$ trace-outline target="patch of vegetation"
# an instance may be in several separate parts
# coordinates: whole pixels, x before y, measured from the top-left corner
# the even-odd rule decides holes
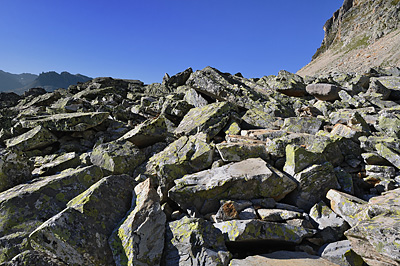
[[[351,51],[357,49],[365,47],[369,44],[368,42],[370,38],[369,36],[363,35],[365,36],[361,36],[357,38],[356,38],[349,43],[345,48],[346,49],[346,53]]]
[[[400,0],[392,0],[391,5],[395,6],[396,5],[400,2]]]

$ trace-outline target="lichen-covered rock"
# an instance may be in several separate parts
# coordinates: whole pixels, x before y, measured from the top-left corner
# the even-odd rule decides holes
[[[311,209],[309,214],[313,221],[318,224],[318,228],[321,232],[321,234],[325,242],[330,242],[339,240],[343,237],[343,233],[350,228],[346,221],[335,213],[322,201],[320,202],[314,205]]]
[[[326,196],[330,201],[331,208],[335,213],[339,215],[347,222],[352,226],[356,225],[360,221],[366,218],[366,215],[364,211],[367,207],[367,202],[348,194],[331,189],[328,192]]]
[[[114,174],[132,174],[135,169],[145,160],[145,156],[143,152],[137,147],[129,141],[124,140],[111,141],[113,142],[104,143],[99,145],[94,148],[91,154],[91,162],[95,165],[99,166],[104,169]]]
[[[396,173],[396,171],[394,167],[390,166],[367,165],[365,166],[366,174],[367,176],[376,180],[389,180],[395,177]]]
[[[284,70],[281,70],[275,78],[270,80],[268,84],[271,88],[286,95],[290,96],[301,97],[306,95],[307,94],[305,85],[302,77]]]
[[[282,222],[293,219],[299,219],[304,218],[303,213],[293,211],[278,209],[258,209],[257,212],[261,219],[261,220],[265,221],[274,222]]]
[[[138,125],[119,139],[128,140],[140,148],[150,146],[158,142],[164,141],[168,134],[168,128],[167,123],[172,124],[166,117],[162,115],[155,119],[151,119],[144,122]]]
[[[301,133],[316,134],[319,130],[323,124],[323,120],[319,118],[313,117],[291,117],[289,118],[285,118],[283,127],[281,128],[284,130],[295,133]]]
[[[192,67],[191,69],[190,67],[185,70],[174,75],[164,80],[163,81],[167,87],[169,87],[176,88],[185,84],[187,80],[193,72]]]
[[[339,188],[339,185],[332,164],[328,162],[324,162],[326,163],[311,166],[298,173],[293,176],[299,182],[297,189],[289,196],[293,201],[295,205],[305,210],[309,210],[314,204],[325,198],[325,196],[329,189],[335,189]]]
[[[379,143],[375,145],[376,150],[379,155],[388,161],[398,169],[400,169],[400,154],[394,151],[390,148],[388,146],[386,143]]]
[[[218,102],[220,103],[215,103],[204,106],[191,109],[185,116],[178,126],[175,130],[175,134],[178,136],[187,135],[194,135],[200,132],[207,134],[210,139],[216,135],[224,128],[230,117],[231,104],[224,102]]]
[[[60,260],[53,255],[33,250],[27,250],[16,256],[11,260],[9,262],[1,263],[0,265],[3,266],[21,266],[25,265],[46,266],[68,266],[64,262]]]
[[[278,265],[295,266],[338,266],[336,264],[324,259],[317,256],[308,254],[304,252],[282,251],[278,251],[273,253],[253,256],[250,256],[244,259],[234,259],[230,262],[229,266],[274,266]],[[358,264],[353,266],[359,266]]]
[[[265,144],[256,144],[236,143],[218,143],[216,147],[223,161],[228,162],[237,162],[251,158],[257,158],[259,157],[267,160],[268,156],[266,150]]]
[[[184,100],[195,107],[200,107],[204,106],[208,104],[207,100],[200,94],[195,90],[191,88],[188,88],[185,92]],[[186,86],[183,87],[187,88]]]
[[[330,133],[330,135],[336,135],[342,137],[351,139],[354,141],[358,142],[358,138],[364,135],[368,135],[368,132],[364,132],[357,130],[354,129],[348,126],[341,124],[336,124]]]
[[[91,186],[104,176],[100,168],[96,166],[90,166],[81,169],[65,171],[57,175],[36,179],[28,184],[22,184],[0,193],[0,240],[0,254],[2,254],[0,261],[6,261],[11,259],[16,255],[28,248],[27,243],[27,238],[30,233],[45,221],[64,209],[68,201]]]
[[[400,265],[400,251],[399,247],[400,229],[400,216],[398,215],[380,215],[371,219],[365,220],[360,222],[345,233],[346,236],[351,243],[353,250],[362,257],[367,264],[371,266],[386,265]]]
[[[398,138],[400,137],[400,116],[396,114],[392,113],[384,112],[380,114],[377,127],[380,131],[384,132],[385,136],[391,137]]]
[[[160,265],[164,244],[164,240],[166,216],[161,208],[159,196],[154,188],[151,187],[150,178],[135,187],[134,192],[134,208],[116,229],[111,236],[109,240],[110,247],[111,247],[116,265],[146,265],[151,266]]]
[[[70,265],[110,265],[114,264],[112,253],[107,240],[118,223],[124,216],[131,206],[132,190],[136,184],[130,176],[126,175],[104,177],[85,191],[68,202],[67,206],[68,207],[45,222],[29,235],[29,239],[32,246],[35,250],[52,253]]]
[[[210,167],[213,161],[214,147],[212,144],[207,144],[205,135],[196,135],[194,136],[183,136],[168,146],[162,151],[156,154],[150,158],[146,166],[147,173],[156,176],[158,180],[158,184],[165,193],[173,184],[173,180],[180,178],[186,174],[193,173],[204,169]]]
[[[367,152],[367,153],[360,154],[364,160],[364,162],[368,165],[388,165],[390,164],[387,160],[383,158],[379,155],[376,153]]]
[[[237,242],[242,241],[275,241],[278,243],[300,243],[304,238],[313,236],[315,232],[314,230],[307,229],[290,225],[283,223],[269,222],[258,220],[232,220],[223,222],[215,223],[214,226],[222,231],[222,233],[226,234],[229,240]]]
[[[371,130],[367,123],[361,114],[356,111],[352,110],[342,110],[339,112],[332,112],[329,116],[330,122],[334,125],[339,123],[344,124],[356,130],[363,132],[369,133]]]
[[[197,91],[219,101],[227,101],[248,109],[255,107],[255,105],[262,106],[259,101],[268,100],[270,93],[268,93],[265,87],[250,81],[227,73],[223,73],[212,67],[207,67],[191,74],[190,77],[185,84],[193,88]]]
[[[306,86],[306,90],[309,94],[322,101],[332,101],[340,99],[338,93],[341,89],[340,87],[330,84],[320,83],[316,83],[318,84],[310,84]]]
[[[2,149],[0,147],[0,192],[10,188],[16,185],[26,182],[32,178],[31,172],[33,169],[33,165],[23,153],[19,151]]]
[[[81,113],[70,113],[58,114],[46,116],[39,116],[32,119],[26,119],[21,121],[22,127],[27,128],[33,128],[40,125],[49,130],[54,131],[64,131],[68,132],[73,131],[84,131],[88,129],[96,126],[100,124],[109,116],[109,112],[95,112]]]
[[[357,254],[353,251],[349,240],[342,240],[328,244],[327,246],[322,249],[321,257],[338,265],[345,266],[365,266],[363,259]]]
[[[76,152],[71,152],[59,156],[35,169],[32,172],[33,175],[41,175],[39,176],[48,175],[53,175],[66,169],[71,168],[75,168],[82,164],[80,158]]]
[[[38,126],[19,136],[6,140],[5,141],[7,148],[13,147],[19,150],[26,151],[43,148],[52,144],[57,141],[57,137],[42,126]]]
[[[245,114],[242,117],[243,121],[245,122],[247,127],[254,128],[266,128],[270,129],[272,128],[276,128],[278,127],[274,125],[274,123],[277,119],[276,118],[269,110],[265,110],[260,108],[252,108],[248,110],[247,110]]]
[[[166,244],[163,261],[163,265],[170,266],[180,265],[181,266],[199,266],[203,265],[218,266],[227,266],[231,257],[225,245],[225,240],[220,230],[216,229],[213,224],[200,218],[190,218],[184,217],[181,219],[167,224],[166,231]]]
[[[266,197],[270,197],[279,200],[296,188],[296,183],[287,176],[268,166],[266,162],[258,158],[254,158],[212,169],[185,176],[181,179],[175,180],[175,185],[169,192],[169,197],[177,203],[183,209],[194,208],[202,214],[206,214],[210,212],[217,211],[219,207],[219,200],[224,199],[250,199]]]
[[[326,161],[323,154],[314,153],[306,150],[306,149],[300,146],[290,145],[286,145],[286,161],[283,170],[290,175],[294,175],[300,172],[306,168],[312,165],[320,163]]]

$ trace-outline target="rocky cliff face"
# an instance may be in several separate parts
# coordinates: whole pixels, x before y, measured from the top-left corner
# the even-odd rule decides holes
[[[345,73],[318,78],[302,77],[283,70],[276,75],[251,80],[207,67],[194,73],[191,68],[170,77],[166,75],[162,83],[146,85],[139,81],[97,78],[85,83],[52,92],[32,91],[20,97],[10,94],[1,94],[0,101],[0,266],[31,265],[279,265],[400,265],[400,207],[400,74],[398,69],[359,75]]]
[[[325,32],[324,39],[321,46],[312,58],[312,62],[297,72],[301,75],[314,75],[324,73],[337,71],[342,72],[365,72],[371,67],[383,67],[400,66],[400,53],[398,49],[400,42],[400,33],[399,29],[400,21],[400,2],[396,0],[345,0],[342,7],[334,13],[332,17],[326,22],[323,28]]]

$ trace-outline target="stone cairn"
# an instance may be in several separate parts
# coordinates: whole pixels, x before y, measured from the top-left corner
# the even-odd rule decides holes
[[[207,67],[194,73],[191,68],[173,76],[165,75],[163,82],[147,85],[140,81],[102,78],[51,92],[36,90],[21,96],[11,93],[0,93],[0,265],[236,265],[400,265],[400,69],[372,69],[366,73],[337,73],[315,77],[303,77],[284,71],[257,79],[246,79],[239,73],[232,75]]]

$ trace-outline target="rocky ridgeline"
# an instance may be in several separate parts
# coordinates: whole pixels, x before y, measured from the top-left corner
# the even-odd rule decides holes
[[[254,79],[244,79],[240,73],[233,75],[208,67],[193,73],[190,68],[171,77],[165,75],[162,84],[144,85],[141,81],[97,78],[85,83],[48,93],[37,89],[20,96],[12,94],[0,94],[0,257],[1,265],[269,265],[376,265],[400,265],[400,87],[400,69],[372,69],[365,75],[341,74],[333,76],[303,77],[282,70],[278,75]]]

